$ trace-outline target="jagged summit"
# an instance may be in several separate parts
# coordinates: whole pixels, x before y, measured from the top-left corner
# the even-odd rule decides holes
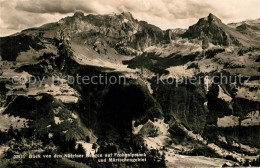
[[[197,24],[202,26],[204,25],[208,25],[206,24],[211,25],[215,25],[219,27],[224,28],[226,25],[220,20],[222,19],[220,19],[216,16],[214,14],[210,13],[208,16],[200,19],[199,20],[197,23]]]
[[[60,25],[59,30],[56,31],[58,36],[54,35],[59,39],[71,39],[68,41],[74,40],[78,43],[91,44],[95,43],[97,40],[105,42],[103,43],[108,43],[113,46],[121,46],[128,45],[136,49],[141,50],[146,47],[156,44],[163,43],[168,43],[174,37],[174,33],[167,32],[162,30],[158,27],[150,24],[144,21],[139,21],[133,17],[133,15],[129,12],[124,12],[117,14],[100,15],[92,14],[85,14],[81,12],[76,12],[73,16],[67,17],[60,20],[59,23]]]
[[[218,17],[211,13],[207,16],[207,17],[210,22],[215,21],[221,21]]]
[[[73,17],[84,17],[84,13],[80,11],[78,11],[74,13]]]
[[[197,24],[203,22],[203,21],[206,22],[215,22],[213,21],[217,22],[221,22],[221,21],[218,17],[211,13],[209,13],[209,15],[205,17],[199,19],[197,23]]]
[[[137,20],[133,18],[132,14],[129,12],[123,12],[118,14],[114,13],[105,15],[93,14],[87,14],[83,12],[79,11],[76,11],[73,16],[69,16],[61,19],[59,22],[61,24],[65,23],[66,24],[72,24],[76,21],[78,21],[78,19],[83,21],[96,26],[103,26],[107,27],[113,25],[115,26],[121,23],[125,23],[129,21],[133,23],[137,21]]]
[[[131,13],[132,12],[122,12],[121,15],[125,17],[125,18],[130,20],[134,18],[133,17]]]
[[[133,14],[132,16],[131,12],[123,12],[118,14],[114,13],[105,15],[92,14],[85,14],[85,13],[81,11],[76,11],[78,12],[75,12],[73,16],[69,17],[65,17],[68,18],[81,18],[85,16],[89,16],[90,15],[90,16],[105,17],[109,17],[114,18],[112,17],[116,18],[114,17],[118,18],[122,18],[122,17],[126,19],[130,20],[134,19]]]
[[[215,45],[220,45],[227,46],[232,44],[239,45],[239,41],[233,36],[237,33],[232,33],[232,30],[226,25],[217,17],[211,13],[207,16],[207,17],[199,19],[199,21],[195,24],[189,27],[189,28],[183,35],[184,37],[192,39],[196,38],[199,39],[203,40],[203,45],[206,49],[209,45],[209,43],[213,43]]]

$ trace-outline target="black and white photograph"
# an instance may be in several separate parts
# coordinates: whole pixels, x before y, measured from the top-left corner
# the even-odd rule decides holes
[[[82,0],[0,0],[0,168],[143,168],[260,167],[260,0]]]

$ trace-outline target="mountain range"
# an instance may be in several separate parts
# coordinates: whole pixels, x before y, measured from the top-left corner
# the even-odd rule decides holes
[[[40,160],[29,160],[6,159],[1,163],[2,167],[22,165],[44,167],[48,166],[55,167],[123,167],[127,166],[140,167],[241,166],[259,166],[260,139],[260,118],[259,114],[260,106],[259,88],[260,66],[260,19],[244,21],[239,23],[224,24],[217,16],[210,14],[187,29],[174,29],[162,30],[158,27],[136,19],[128,11],[120,14],[103,15],[85,14],[77,11],[73,16],[66,17],[56,22],[46,24],[39,27],[27,29],[15,34],[0,38],[0,113],[1,117],[0,130],[0,156],[11,158],[15,155],[38,154],[91,153],[147,153],[147,162],[141,163],[102,163],[95,159],[70,159],[52,160],[48,163]],[[107,84],[85,84],[70,83],[61,76],[78,76],[102,76],[118,78],[122,77],[126,79],[125,83]],[[23,83],[14,83],[13,76],[17,77],[24,76]],[[189,80],[195,78],[203,79],[192,82],[183,82],[184,79]],[[223,77],[230,80],[226,83],[219,80]],[[37,79],[34,83],[30,83],[33,75]]]

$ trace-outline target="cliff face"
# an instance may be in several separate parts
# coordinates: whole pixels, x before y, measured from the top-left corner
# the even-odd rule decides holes
[[[119,74],[112,72],[106,72],[105,68],[94,67],[90,66],[80,65],[70,57],[70,52],[71,51],[60,49],[62,57],[56,63],[63,62],[66,64],[61,69],[57,67],[62,73],[73,76],[79,75],[80,76],[90,76],[88,77],[103,75],[108,78],[112,76],[117,78],[118,83],[111,85],[98,84],[80,85],[76,83],[71,85],[71,87],[78,91],[81,97],[76,107],[78,113],[82,120],[88,128],[92,129],[98,137],[105,137],[109,140],[115,141],[127,134],[131,134],[132,128],[132,120],[140,120],[140,123],[157,118],[163,117],[163,114],[160,105],[156,102],[147,89],[137,84],[130,79],[125,81],[125,83],[121,82]]]
[[[109,15],[86,15],[78,11],[73,16],[64,18],[58,22],[47,24],[37,28],[28,29],[12,36],[1,37],[0,41],[1,69],[0,73],[1,99],[1,115],[5,113],[5,122],[0,126],[6,129],[10,127],[9,121],[15,121],[18,130],[22,129],[21,134],[29,130],[30,134],[25,134],[27,138],[34,137],[47,143],[51,140],[64,142],[64,144],[55,143],[56,147],[66,146],[67,141],[82,140],[98,143],[102,151],[110,150],[117,151],[137,152],[156,149],[167,152],[171,156],[170,151],[165,151],[166,146],[175,153],[196,155],[199,153],[206,156],[220,156],[242,164],[248,159],[253,159],[247,155],[256,155],[260,144],[255,142],[259,133],[259,52],[258,41],[250,40],[248,34],[252,33],[254,28],[250,27],[250,33],[245,30],[243,26],[235,29],[224,24],[213,14],[201,19],[187,30],[177,29],[163,31],[159,28],[146,22],[134,19],[131,13],[125,13]],[[50,79],[53,75],[60,76],[87,76],[91,77],[100,75],[113,76],[118,80],[122,75],[126,79],[125,83],[107,84],[87,84],[68,83],[63,79],[57,78],[53,84]],[[29,78],[32,74],[37,77],[37,82],[31,85],[27,79],[23,84],[13,85],[10,78],[14,75],[22,75]],[[232,82],[221,84],[213,84],[213,77],[224,75],[232,79]],[[175,80],[190,79],[202,76],[203,80],[192,83]],[[246,76],[252,76],[246,83],[238,83],[238,74],[243,76],[242,82],[246,80]],[[44,78],[44,83],[39,87],[40,82]],[[18,120],[26,123],[21,125]],[[6,138],[4,144],[10,139]]]
[[[131,47],[137,50],[141,50],[149,46],[161,43],[169,42],[173,35],[168,32],[163,31],[159,28],[155,26],[143,21],[139,21],[133,18],[132,14],[124,12],[118,15],[114,14],[110,15],[89,15],[85,16],[83,13],[77,12],[73,16],[62,19],[58,22],[59,26],[56,31],[55,37],[59,39],[70,41],[71,40],[75,40],[81,43],[92,45],[99,40],[111,46],[119,48],[126,46]]]
[[[170,85],[154,85],[156,92],[153,94],[162,107],[165,117],[169,122],[175,121],[176,120],[184,125],[189,129],[193,131],[198,133],[202,133],[206,124],[208,114],[208,110],[204,103],[206,99],[204,90],[198,86],[188,85],[184,85],[177,87]]]

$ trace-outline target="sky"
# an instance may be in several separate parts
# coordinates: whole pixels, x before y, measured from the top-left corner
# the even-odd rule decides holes
[[[77,11],[81,11],[87,14],[89,13],[96,14],[108,14],[126,12],[131,12],[134,17],[139,20],[143,20],[155,25],[162,29],[183,28],[187,28],[191,25],[196,23],[199,18],[205,17],[210,13],[212,13],[221,19],[224,23],[239,22],[245,20],[260,18],[260,0],[0,0],[0,36],[6,36],[20,31],[27,28],[40,26],[40,25],[51,22],[55,22],[64,17],[73,15]]]

